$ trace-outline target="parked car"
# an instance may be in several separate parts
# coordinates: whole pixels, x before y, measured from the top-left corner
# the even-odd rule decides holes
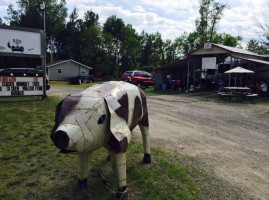
[[[81,76],[71,77],[68,79],[68,83],[71,84],[78,84],[90,82],[94,82],[94,77],[93,75],[89,75],[87,76]]]
[[[0,70],[0,76],[6,76],[23,77],[43,77],[43,75],[42,71],[39,70],[34,68],[8,68]],[[50,88],[50,86],[48,76],[46,76],[46,90],[49,90]]]
[[[124,81],[129,82],[140,87],[144,86],[145,87],[154,86],[155,80],[154,76],[151,74],[147,72],[143,71],[127,71],[122,75],[121,80]]]

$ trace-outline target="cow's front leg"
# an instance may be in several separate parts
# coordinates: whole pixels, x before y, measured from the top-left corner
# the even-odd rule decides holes
[[[88,152],[86,152],[78,154],[78,180],[77,187],[79,190],[83,189],[87,187],[87,181],[89,170],[90,164],[90,160],[92,153]]]
[[[127,199],[128,196],[126,184],[126,153],[117,153],[114,151],[109,151],[110,157],[112,164],[113,171],[115,175],[116,175],[118,188],[117,187],[116,197],[119,199]]]

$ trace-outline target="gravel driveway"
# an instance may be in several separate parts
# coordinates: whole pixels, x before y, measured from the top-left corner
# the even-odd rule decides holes
[[[241,189],[249,199],[269,199],[269,117],[263,116],[264,113],[269,111],[269,106],[258,105],[247,103],[225,102],[218,103],[201,101],[201,97],[194,94],[182,94],[174,95],[148,96],[148,102],[152,144],[173,152],[176,150],[181,154],[194,157],[213,168],[215,174],[220,178]],[[48,92],[48,96],[55,95],[63,97],[67,94],[81,91],[83,89],[71,88],[67,88],[52,86],[51,90]],[[139,132],[137,128],[134,131],[134,137],[141,138]]]

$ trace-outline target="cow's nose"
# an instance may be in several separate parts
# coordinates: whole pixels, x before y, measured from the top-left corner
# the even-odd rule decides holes
[[[62,150],[66,149],[69,143],[69,138],[66,132],[65,132],[61,130],[57,131],[56,131],[52,138],[52,140],[57,148],[61,149]]]

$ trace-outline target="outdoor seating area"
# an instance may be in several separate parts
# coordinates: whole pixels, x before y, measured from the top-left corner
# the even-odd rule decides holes
[[[253,100],[258,97],[258,94],[255,94],[251,93],[251,89],[247,87],[225,87],[224,86],[225,92],[220,92],[218,93],[221,99],[223,100],[228,97],[229,101],[233,98],[242,98],[244,100],[248,100],[252,102],[252,103],[254,102]]]

